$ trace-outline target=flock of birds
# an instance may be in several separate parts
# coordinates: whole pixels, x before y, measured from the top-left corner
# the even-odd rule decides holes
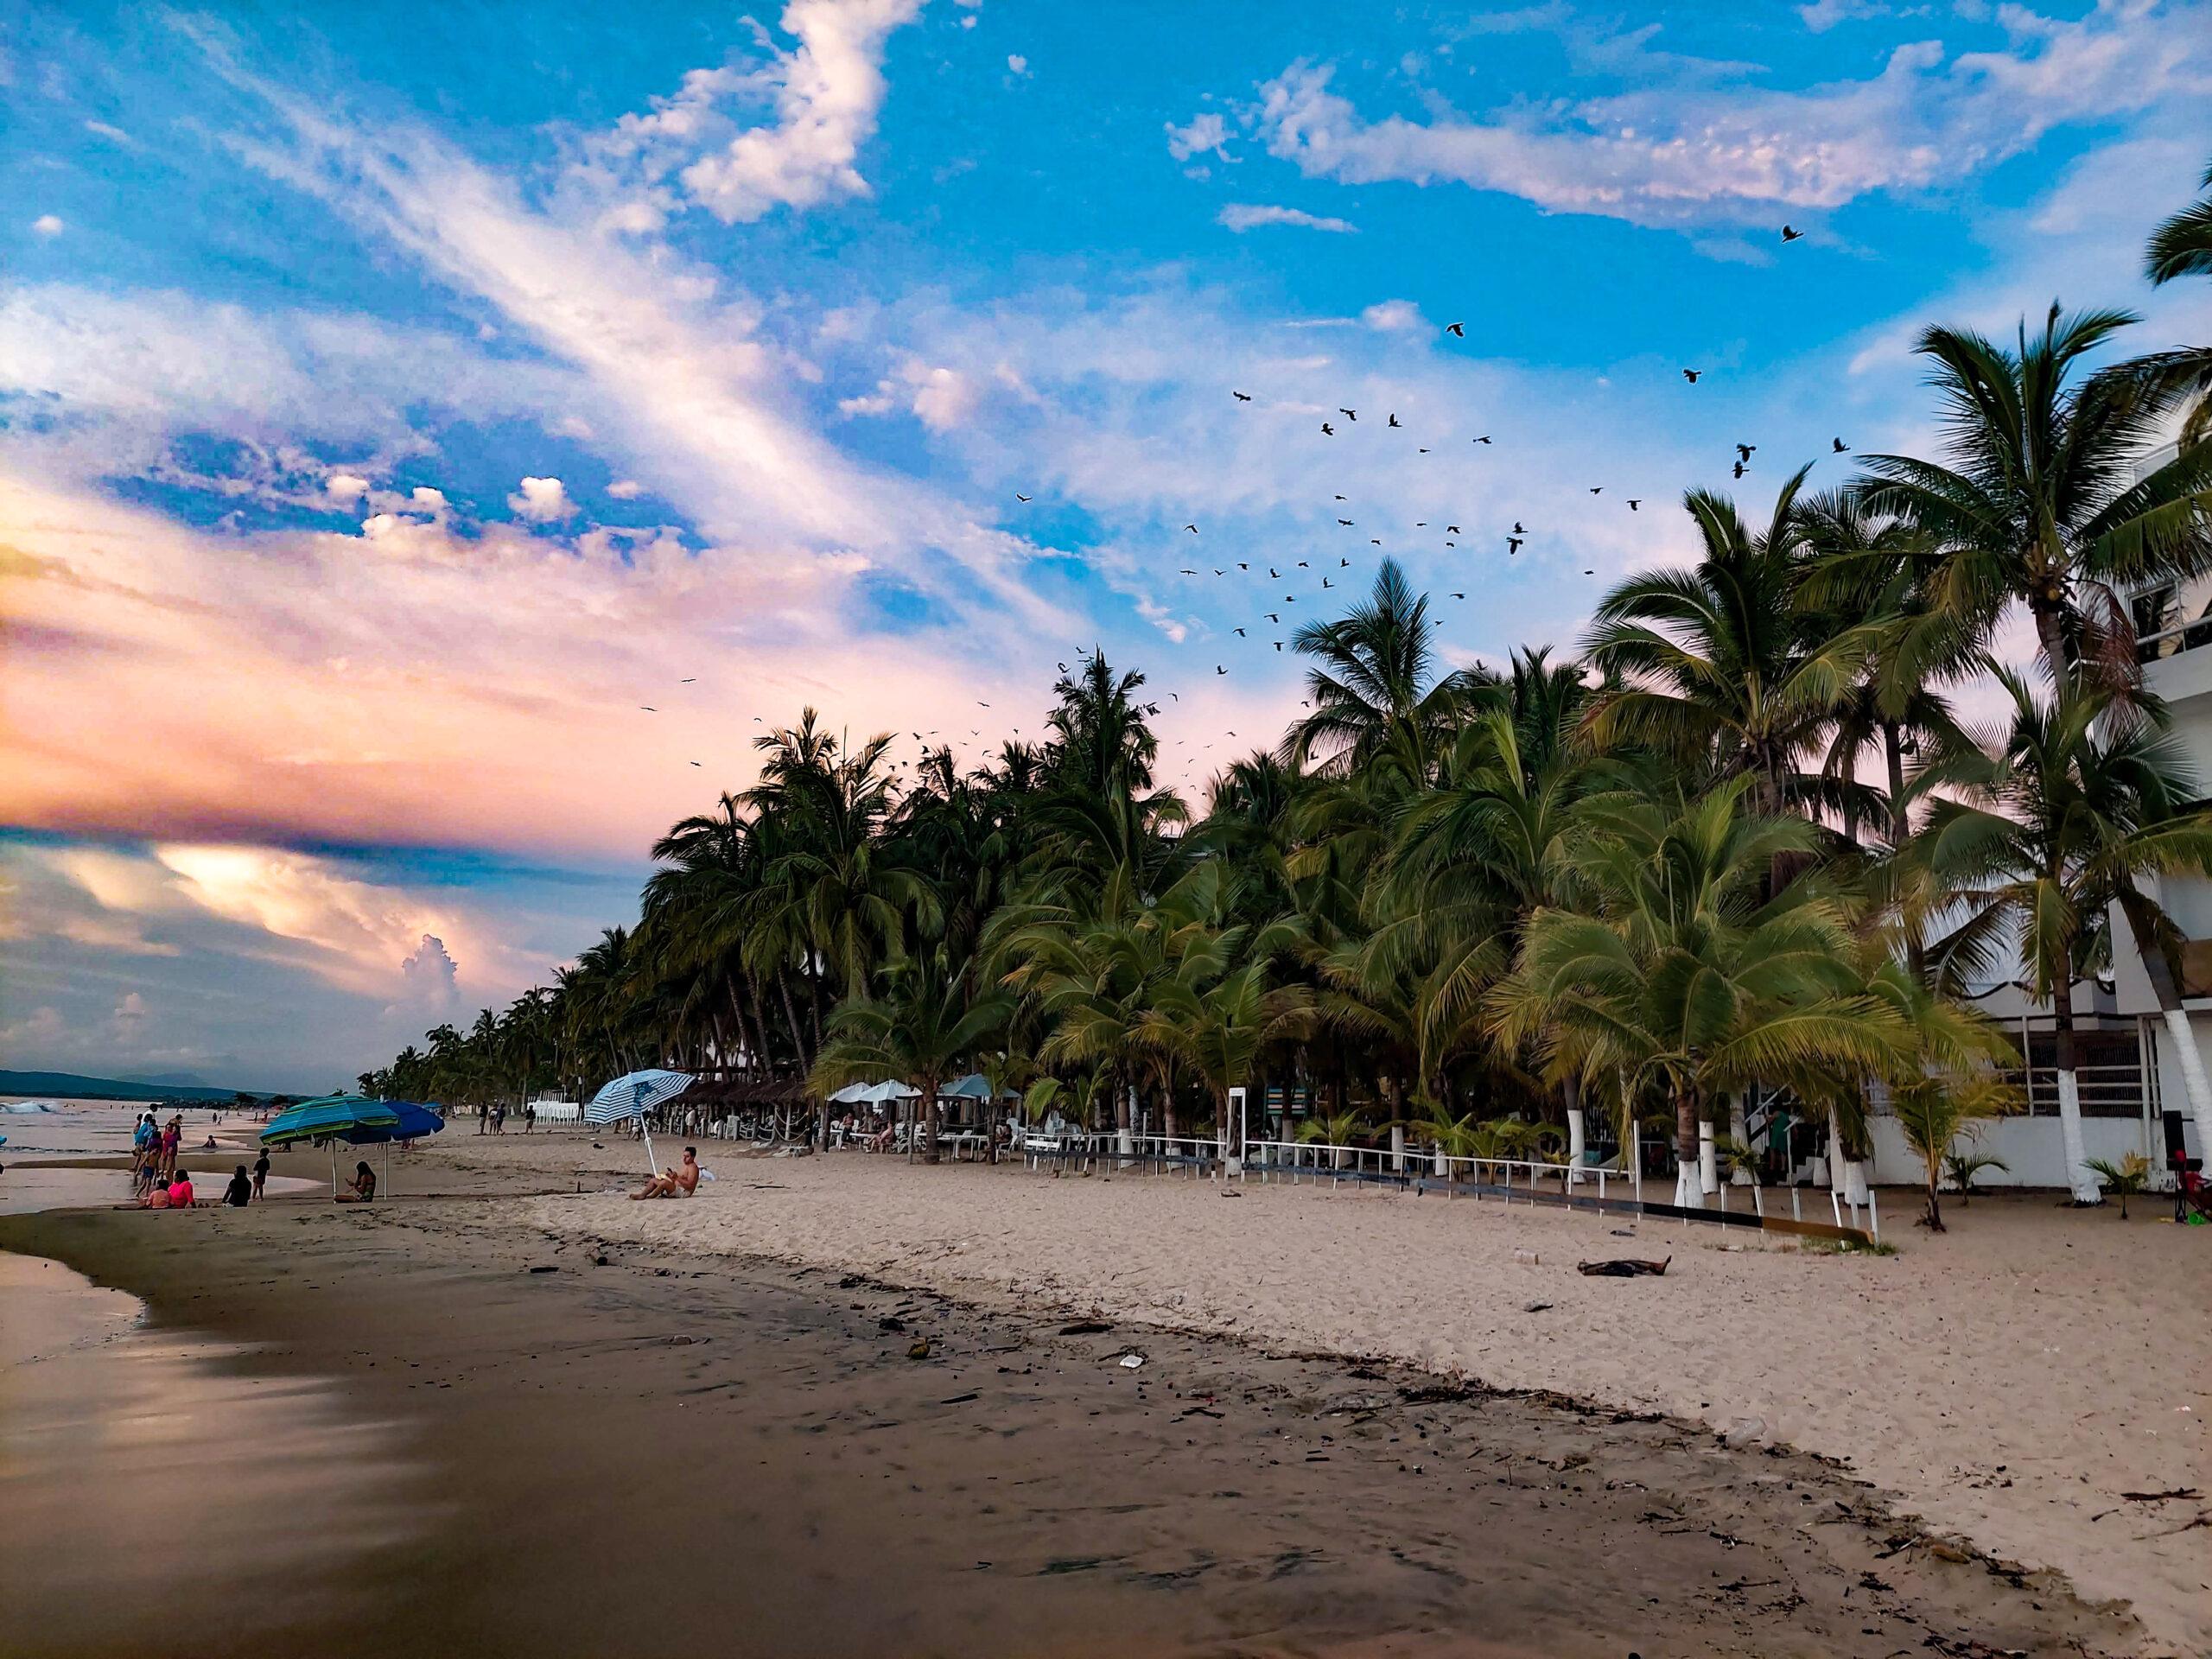
[[[1208,563],[1178,569],[1182,578],[1199,579],[1210,569],[1213,579],[1230,579],[1232,570],[1239,575],[1252,576],[1255,563],[1264,569],[1268,583],[1289,583],[1292,590],[1282,592],[1280,601],[1264,601],[1287,608],[1300,602],[1297,572],[1316,573],[1313,560],[1300,559],[1281,565],[1240,558],[1216,567]],[[1322,418],[1319,423],[1321,436],[1330,439],[1350,435],[1350,429],[1360,424],[1359,409],[1352,406],[1338,406],[1333,418]],[[1284,628],[1285,609],[1274,608],[1255,612],[1254,618],[1230,629],[1236,638],[1262,643],[1253,637],[1262,620],[1277,629]],[[1306,594],[1309,601],[1338,587],[1331,573],[1351,569],[1353,557],[1339,552],[1333,568],[1322,557],[1318,588]],[[1731,468],[1732,477],[1739,481],[1750,472],[1758,445],[1738,442]],[[1507,557],[1516,556],[1535,537],[1517,518],[1504,539]],[[912,732],[912,737],[923,747],[913,766],[921,766],[931,753],[928,741],[942,735],[938,728]],[[1459,550],[1461,524],[1442,522],[1440,537],[1444,548]],[[1687,385],[1696,386],[1708,372],[1701,367],[1683,366],[1678,370]],[[1395,411],[1386,411],[1382,431],[1399,432],[1408,430]],[[1465,323],[1454,321],[1445,327],[1442,334],[1454,340],[1465,339]],[[1230,394],[1236,405],[1253,404],[1256,400],[1253,393],[1232,388]],[[1468,435],[1468,443],[1478,448],[1494,446],[1493,434]],[[1354,531],[1361,527],[1356,519],[1332,512],[1338,529]],[[1786,224],[1781,228],[1781,240],[1786,244],[1800,239],[1805,233]],[[1265,639],[1276,654],[1284,651],[1285,639],[1277,633]],[[1639,512],[1645,499],[1641,497],[1623,497],[1630,512]],[[1832,454],[1849,454],[1849,448],[1840,435],[1832,439]],[[1192,520],[1181,525],[1181,532],[1200,537],[1199,524]],[[1332,505],[1350,506],[1351,498],[1344,493],[1332,492]],[[1214,677],[1226,678],[1232,671],[1225,663],[1213,664]],[[1142,704],[1142,712],[1156,718],[1162,711],[1159,702]],[[1466,590],[1448,590],[1451,600],[1464,602],[1468,596]],[[1607,487],[1603,484],[1586,486],[1592,497],[1600,497]],[[1033,495],[1015,491],[1014,501],[1026,505],[1033,501]],[[1370,536],[1366,545],[1382,548],[1381,537]],[[1432,520],[1415,521],[1415,529],[1432,529]],[[1416,445],[1417,454],[1430,454],[1433,445]],[[1584,576],[1595,577],[1595,566],[1583,568]],[[644,713],[658,713],[653,706],[639,705]],[[982,728],[970,728],[969,736],[981,738]],[[1184,747],[1185,739],[1171,739],[1173,746]],[[1070,669],[1065,662],[1057,664],[1064,676]],[[1170,690],[1168,699],[1179,702],[1179,695]],[[989,709],[989,702],[978,701],[978,708]],[[906,763],[893,761],[894,769],[903,768]],[[1019,727],[1013,728],[1015,738],[1023,735]],[[693,768],[702,766],[696,759],[689,763]],[[753,715],[753,723],[764,723],[761,716]],[[680,683],[693,683],[690,677]]]

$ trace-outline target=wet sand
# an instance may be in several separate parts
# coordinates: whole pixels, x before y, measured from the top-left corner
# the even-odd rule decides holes
[[[448,1197],[351,1211],[304,1203],[192,1215],[79,1213],[0,1218],[0,1247],[48,1255],[149,1303],[142,1343],[169,1345],[213,1393],[183,1488],[137,1489],[130,1443],[111,1430],[150,1407],[124,1366],[87,1363],[69,1385],[81,1428],[68,1463],[10,1457],[0,1478],[0,1621],[11,1654],[861,1654],[1860,1655],[2132,1651],[2139,1633],[2122,1613],[2083,1606],[2058,1581],[1998,1567],[1927,1536],[1833,1465],[1795,1452],[1730,1448],[1686,1424],[1459,1388],[1409,1368],[1266,1354],[1233,1342],[1126,1325],[1097,1332],[815,1269],[586,1243],[493,1225],[475,1199]],[[13,1566],[41,1556],[17,1516],[55,1513],[65,1483],[85,1536],[150,1504],[175,1544],[162,1559],[192,1613],[180,1622],[111,1562],[109,1583]],[[194,1541],[192,1479],[212,1479],[269,1524],[279,1572],[242,1536]],[[327,1540],[311,1562],[285,1564],[284,1541]],[[235,1456],[276,1424],[286,1432],[263,1456]],[[253,1396],[293,1401],[286,1419]]]

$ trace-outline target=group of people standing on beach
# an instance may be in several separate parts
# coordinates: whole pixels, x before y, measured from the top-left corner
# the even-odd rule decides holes
[[[194,1208],[198,1201],[190,1174],[179,1162],[182,1128],[181,1114],[173,1114],[167,1126],[158,1124],[155,1112],[147,1111],[134,1128],[132,1164],[134,1202],[141,1207],[155,1209]],[[245,1164],[238,1166],[220,1199],[224,1205],[241,1208],[263,1197],[270,1161],[264,1150],[250,1170]]]

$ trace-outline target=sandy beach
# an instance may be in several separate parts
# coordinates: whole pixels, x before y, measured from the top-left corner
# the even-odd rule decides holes
[[[1940,1239],[1892,1224],[1893,1257],[1729,1249],[1679,1227],[1370,1191],[1253,1185],[1232,1200],[1205,1183],[834,1156],[766,1159],[709,1143],[712,1181],[690,1203],[628,1203],[642,1149],[575,1133],[478,1136],[462,1126],[392,1164],[397,1202],[354,1212],[296,1198],[241,1215],[51,1215],[0,1220],[0,1245],[44,1254],[148,1299],[156,1328],[214,1333],[224,1368],[313,1379],[354,1418],[390,1425],[372,1464],[409,1472],[373,1497],[399,1517],[357,1565],[375,1583],[456,1550],[470,1568],[436,1576],[439,1618],[545,1607],[504,1616],[492,1651],[620,1651],[620,1620],[576,1603],[561,1548],[527,1541],[572,1492],[655,1538],[613,1605],[715,1585],[685,1635],[767,1630],[747,1651],[1084,1651],[1101,1629],[1167,1652],[1847,1652],[2052,1650],[2193,1655],[2207,1643],[2204,1503],[2126,1498],[2204,1481],[2203,1268],[2150,1204],[2129,1224],[2026,1200],[1976,1200]],[[727,1569],[732,1550],[809,1591],[813,1623]],[[1574,1261],[1610,1254],[1673,1257],[1665,1279],[1586,1280]],[[400,1639],[368,1596],[344,1604],[362,1630]],[[319,1154],[280,1154],[279,1176],[312,1177]],[[637,1475],[674,1457],[681,1478]]]
[[[1244,1338],[1268,1348],[1386,1357],[1506,1389],[1544,1390],[1701,1423],[1742,1443],[1788,1445],[1840,1460],[1927,1521],[1999,1557],[2065,1570],[2086,1596],[2130,1602],[2157,1638],[2183,1652],[2212,1648],[2212,1560],[2200,1503],[2143,1503],[2122,1495],[2205,1485],[2212,1395],[2212,1264],[2194,1231],[2177,1236],[2156,1202],[2138,1203],[2133,1217],[2056,1211],[2045,1197],[1975,1199],[1939,1238],[1909,1225],[1909,1194],[1889,1195],[1895,1256],[1805,1255],[1645,1222],[1624,1239],[1597,1217],[1361,1189],[1252,1185],[1235,1201],[1203,1185],[1160,1178],[1052,1178],[1018,1168],[937,1167],[850,1154],[756,1162],[721,1155],[732,1176],[688,1205],[632,1205],[607,1195],[542,1198],[523,1207],[525,1224],[572,1236],[786,1259],[1020,1307],[1072,1307]],[[535,1147],[462,1135],[436,1154],[464,1166],[559,1162]],[[1675,1257],[1664,1280],[1586,1279],[1573,1262],[1609,1254]]]

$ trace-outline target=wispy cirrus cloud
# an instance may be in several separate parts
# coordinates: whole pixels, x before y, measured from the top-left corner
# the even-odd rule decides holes
[[[1275,205],[1232,203],[1224,207],[1217,216],[1217,222],[1237,234],[1262,226],[1290,226],[1336,233],[1355,233],[1357,227],[1342,218],[1316,215],[1300,209]]]
[[[1335,87],[1331,67],[1300,61],[1262,86],[1251,125],[1271,155],[1295,164],[1304,175],[1351,183],[1457,184],[1517,195],[1550,211],[1604,215],[1658,226],[1745,221],[1781,207],[1826,210],[1881,190],[1922,188],[1985,168],[2029,147],[2052,127],[2137,114],[2164,100],[2212,91],[2212,10],[2193,0],[2101,0],[2080,20],[2053,19],[2016,4],[2000,9],[2009,49],[1951,53],[1936,39],[1897,47],[1878,75],[1795,90],[1684,84],[1481,118],[1446,111],[1419,120],[1395,114],[1371,120]]]

